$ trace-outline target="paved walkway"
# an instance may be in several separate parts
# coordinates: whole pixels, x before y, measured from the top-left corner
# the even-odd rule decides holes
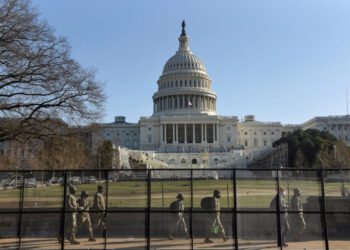
[[[146,238],[107,238],[107,249],[145,249],[147,244]],[[164,249],[191,249],[191,241],[186,239],[178,239],[170,240],[163,238],[152,238],[151,242],[151,249],[159,250]],[[60,249],[60,244],[58,244],[57,240],[53,238],[23,238],[21,246],[22,249]],[[234,241],[230,239],[224,242],[220,239],[213,239],[214,243],[206,244],[203,239],[194,239],[193,243],[194,249],[234,249]],[[276,245],[276,241],[271,241],[257,240],[255,241],[239,240],[239,249],[250,250],[266,249],[273,250],[279,249]],[[82,244],[78,245],[72,245],[67,241],[65,241],[65,249],[104,249],[104,239],[98,238],[96,242],[90,242],[85,238],[77,239]],[[302,242],[288,242],[289,246],[283,248],[286,249],[300,250],[309,249],[325,249],[324,241],[304,241]],[[0,239],[0,249],[18,249],[18,240],[14,239]],[[350,241],[330,241],[330,249],[350,249]]]

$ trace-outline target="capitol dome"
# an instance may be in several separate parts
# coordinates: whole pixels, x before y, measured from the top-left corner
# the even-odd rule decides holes
[[[190,50],[184,50],[186,51],[179,50],[176,54],[167,61],[163,69],[163,74],[169,73],[170,72],[174,72],[187,70],[192,71],[201,71],[206,74],[206,69],[204,65],[198,57],[193,54]]]
[[[162,74],[157,82],[158,84],[158,91],[153,95],[154,109],[154,115],[171,114],[209,114],[216,115],[216,95],[211,89],[211,80],[202,61],[198,57],[193,54],[189,48],[189,37],[187,37],[185,29],[185,21],[182,24],[182,32],[179,38],[179,48],[175,55],[170,58],[164,66]]]

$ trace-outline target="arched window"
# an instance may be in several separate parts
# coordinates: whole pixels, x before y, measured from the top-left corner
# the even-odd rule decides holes
[[[196,159],[192,159],[192,164],[197,164],[197,160]]]

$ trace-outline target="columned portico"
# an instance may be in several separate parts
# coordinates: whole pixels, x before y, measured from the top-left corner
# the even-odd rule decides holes
[[[184,144],[197,144],[218,143],[218,128],[217,124],[213,123],[208,123],[202,124],[204,123],[195,122],[197,123],[184,123],[182,124],[168,123],[161,125],[162,131],[161,139],[163,144],[171,144],[175,143]]]

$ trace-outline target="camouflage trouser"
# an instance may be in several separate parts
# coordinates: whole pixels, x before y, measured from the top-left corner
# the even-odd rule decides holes
[[[181,215],[175,214],[177,215],[172,215],[172,217],[170,221],[170,227],[169,234],[170,238],[171,236],[176,230],[179,226],[185,232],[188,237],[188,233],[186,225],[185,220],[183,217],[183,215]]]
[[[100,227],[101,226],[103,230],[106,228],[106,217],[104,213],[105,212],[97,212],[99,213],[94,213],[93,216],[93,227],[94,231]]]
[[[296,241],[298,241],[303,233],[306,227],[306,223],[304,219],[303,214],[292,214],[290,215],[293,234],[293,239]]]
[[[218,225],[221,236],[221,237],[225,238],[225,231],[220,220],[220,215],[218,214],[210,214],[207,219],[206,231],[205,238],[205,239],[209,239],[210,233],[214,231],[215,226]]]
[[[93,231],[91,222],[89,214],[79,214],[78,217],[78,223],[77,230],[79,230],[83,225],[84,224],[85,224],[88,231],[89,237],[89,238],[93,238]]]
[[[66,235],[69,240],[75,239],[76,232],[77,228],[77,213],[75,212],[71,212],[73,213],[66,213],[66,218],[65,229]]]

